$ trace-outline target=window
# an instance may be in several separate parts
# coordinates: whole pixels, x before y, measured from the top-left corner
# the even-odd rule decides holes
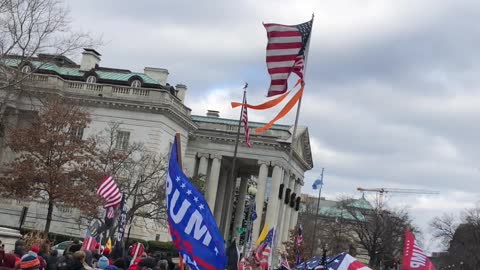
[[[128,147],[130,132],[124,131],[118,131],[117,133],[116,144],[116,148],[122,150],[126,150]]]
[[[131,87],[136,88],[140,88],[141,86],[141,81],[139,80],[133,80],[131,84]]]
[[[86,82],[91,84],[96,83],[96,76],[92,75],[90,75],[89,77],[88,75]]]
[[[82,140],[84,131],[84,128],[82,127],[78,127],[73,129],[69,132],[77,139],[80,140]]]
[[[21,71],[24,73],[31,73],[31,67],[28,65],[26,65],[22,67]]]

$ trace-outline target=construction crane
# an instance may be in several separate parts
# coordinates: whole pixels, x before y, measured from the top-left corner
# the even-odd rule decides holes
[[[361,192],[376,192],[378,195],[377,199],[380,207],[383,205],[383,200],[385,192],[386,193],[400,193],[419,194],[428,194],[435,195],[440,193],[437,191],[426,190],[416,189],[410,189],[390,188],[366,188],[358,187],[357,190]]]

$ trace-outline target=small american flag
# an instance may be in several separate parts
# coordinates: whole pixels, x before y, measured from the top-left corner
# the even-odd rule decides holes
[[[290,270],[290,268],[287,258],[282,256],[281,264],[280,269],[283,270]]]
[[[269,267],[269,260],[272,247],[273,240],[274,234],[274,229],[272,228],[268,233],[264,241],[258,246],[256,251],[255,254],[256,259],[260,262],[260,266],[264,269],[268,269]]]
[[[267,96],[275,96],[286,92],[288,87],[288,78],[293,71],[301,79],[303,79],[305,63],[309,41],[313,23],[313,18],[311,21],[296,25],[267,24],[263,24],[267,31],[268,41],[266,55],[266,60],[268,71],[271,77],[271,84]]]
[[[122,194],[119,189],[116,183],[114,178],[111,176],[107,176],[102,182],[97,190],[97,194],[99,194],[105,201],[104,207],[107,208],[112,208],[120,204],[122,199]]]
[[[246,106],[242,106],[242,120],[244,125],[245,141],[247,147],[252,147],[249,130],[248,119],[247,107]],[[247,101],[246,99],[246,95],[244,95],[243,105],[244,103],[245,105]]]
[[[300,245],[301,245],[303,241],[303,227],[300,223],[298,227],[297,243],[295,244]]]

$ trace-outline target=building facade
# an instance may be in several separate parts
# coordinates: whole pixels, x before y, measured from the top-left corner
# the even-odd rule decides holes
[[[294,228],[299,214],[290,202],[286,205],[285,194],[289,199],[296,200],[303,184],[304,173],[313,167],[307,127],[299,127],[292,146],[292,126],[276,125],[270,130],[262,134],[252,134],[253,148],[248,148],[240,141],[235,167],[232,166],[238,120],[220,118],[218,112],[211,112],[206,116],[193,115],[185,102],[187,87],[181,83],[171,87],[168,82],[168,70],[159,68],[145,68],[142,73],[121,69],[108,68],[100,66],[100,54],[93,49],[85,49],[80,65],[65,57],[42,55],[30,61],[24,61],[15,57],[7,58],[3,64],[22,71],[29,76],[21,83],[22,90],[43,94],[57,94],[77,101],[90,113],[92,120],[91,125],[82,132],[85,137],[103,131],[111,122],[122,123],[117,138],[122,138],[122,143],[142,142],[148,150],[167,156],[175,134],[180,132],[184,170],[187,176],[205,181],[207,201],[226,240],[237,236],[235,228],[242,227],[249,183],[254,183],[258,191],[254,199],[259,218],[253,223],[253,235],[257,237],[264,223],[277,228],[279,242],[287,238],[289,229]],[[28,207],[24,228],[42,229],[45,223],[46,203],[39,201],[22,201],[0,198],[0,226],[17,227],[23,207]],[[79,210],[66,207],[55,206],[51,232],[81,237],[86,228]],[[9,125],[20,125],[39,109],[42,103],[22,95],[14,95],[8,98]],[[165,223],[138,221],[133,224],[131,236],[148,240],[169,241]],[[12,160],[14,154],[5,147],[6,133],[1,139],[0,161],[4,163]],[[262,124],[251,122],[249,126],[253,129]],[[293,158],[288,157],[293,146]],[[234,179],[230,178],[233,169]],[[266,193],[268,183],[270,192]]]

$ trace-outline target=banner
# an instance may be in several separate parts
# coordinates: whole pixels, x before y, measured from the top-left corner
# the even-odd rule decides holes
[[[414,235],[406,228],[405,235],[405,240],[403,258],[402,266],[402,270],[436,270],[432,263],[417,242]]]
[[[175,139],[172,146],[167,178],[166,192],[167,196],[167,211],[169,230],[175,247],[183,257],[183,261],[189,265],[192,269],[205,270],[225,270],[226,259],[224,241],[220,233],[212,213],[207,203],[202,195],[190,182],[181,169],[178,163],[177,148],[177,140]]]
[[[128,208],[124,198],[122,198],[121,209],[120,216],[119,214],[118,221],[118,225],[117,230],[115,234],[115,242],[114,249],[112,255],[114,258],[118,258],[123,256],[123,243],[125,231],[125,229],[127,221],[127,214]]]

